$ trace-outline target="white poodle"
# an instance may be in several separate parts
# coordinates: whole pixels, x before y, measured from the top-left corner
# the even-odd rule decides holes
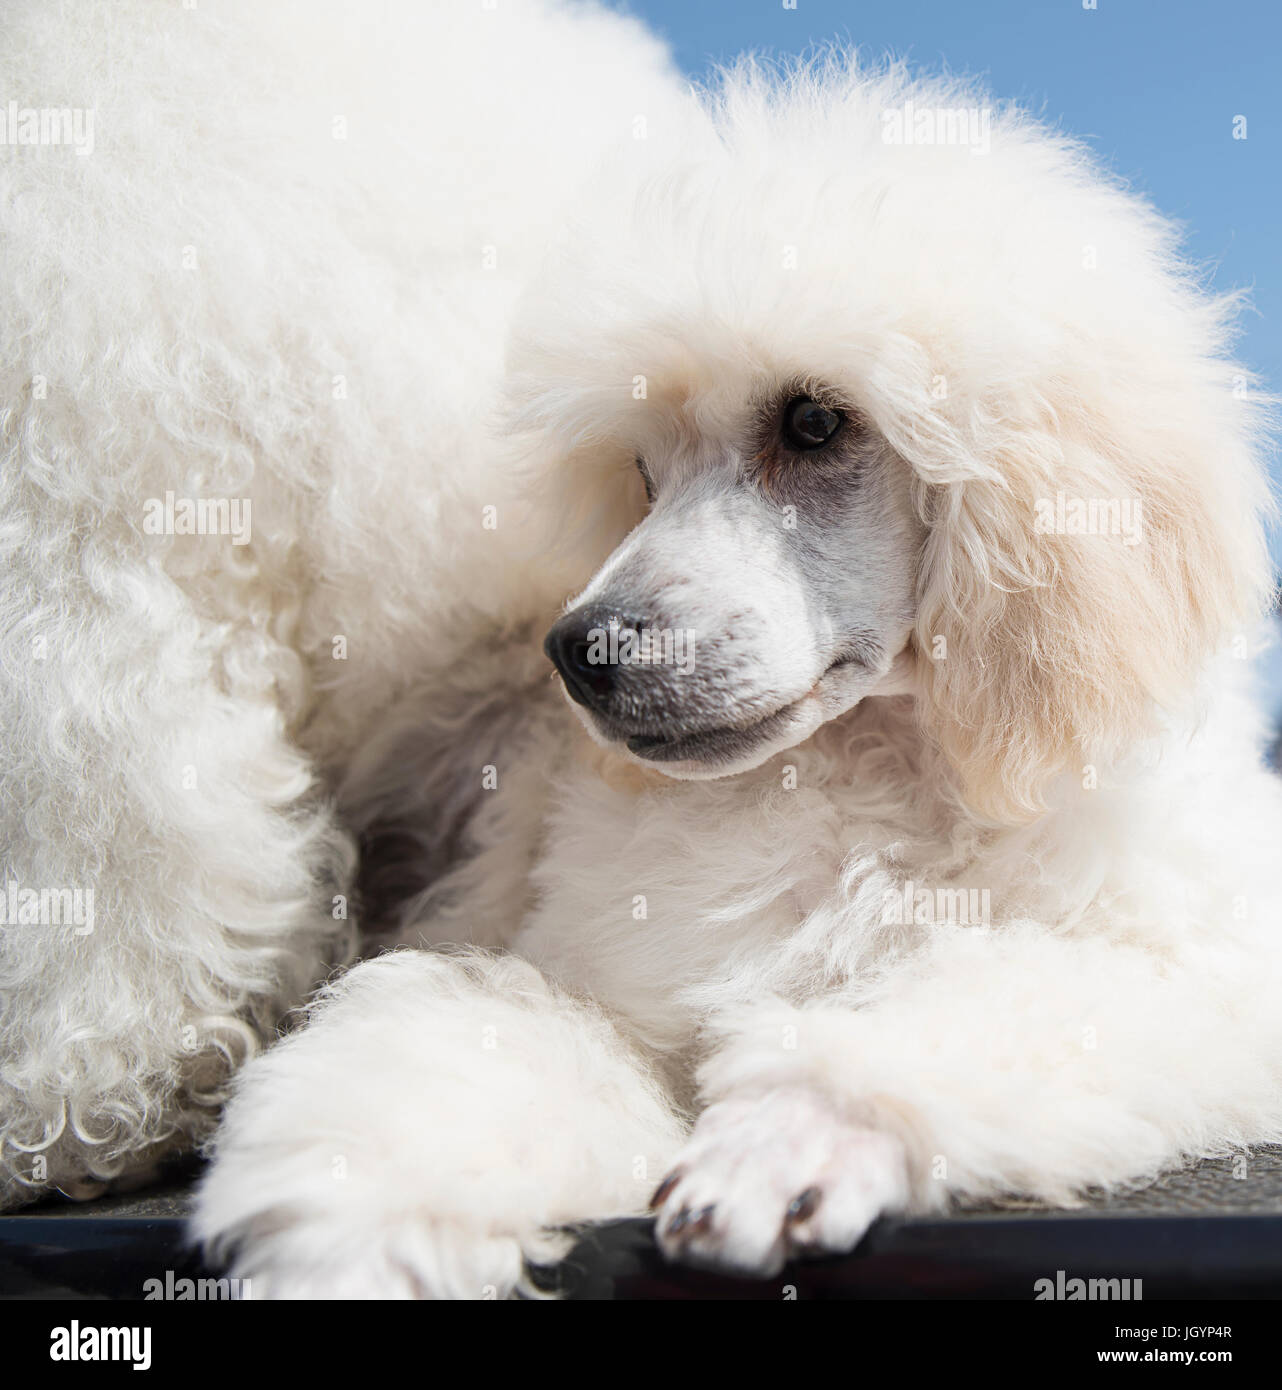
[[[160,1156],[208,1137],[226,1077],[355,946],[404,945],[329,984],[302,1027],[240,1072],[198,1204],[197,1234],[272,1295],[501,1296],[528,1287],[527,1262],[554,1259],[574,1222],[658,1209],[659,1242],[673,1258],[768,1274],[794,1253],[850,1249],[876,1215],[1013,1192],[1054,1201],[1282,1135],[1282,789],[1262,768],[1246,658],[1269,590],[1259,393],[1226,351],[1234,301],[1209,297],[1179,258],[1171,228],[1061,137],[971,91],[832,56],[781,73],[749,62],[692,96],[636,23],[586,6],[517,0],[384,6],[133,3],[10,10],[0,45],[7,137],[0,154],[0,544],[3,548],[3,1164],[7,1200],[136,1177]]]

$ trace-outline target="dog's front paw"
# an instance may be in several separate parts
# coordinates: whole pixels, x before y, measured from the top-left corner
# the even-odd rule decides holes
[[[775,1275],[789,1258],[843,1252],[853,1249],[879,1214],[904,1207],[908,1197],[907,1157],[902,1143],[892,1135],[853,1124],[837,1114],[819,1093],[805,1090],[793,1092],[776,1091],[755,1099],[722,1101],[703,1112],[686,1147],[653,1197],[658,1244],[670,1259],[757,1276]]]

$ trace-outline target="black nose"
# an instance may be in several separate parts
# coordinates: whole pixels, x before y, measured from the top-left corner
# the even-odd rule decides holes
[[[602,709],[614,694],[620,673],[619,652],[619,637],[613,635],[612,630],[620,635],[629,630],[640,632],[644,626],[640,620],[620,614],[617,610],[605,607],[589,607],[575,610],[561,618],[549,631],[544,642],[544,651],[557,668],[572,699],[589,708]]]

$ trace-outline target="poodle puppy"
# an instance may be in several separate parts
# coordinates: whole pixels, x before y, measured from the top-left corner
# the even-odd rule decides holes
[[[971,90],[832,54],[780,71],[745,60],[708,92],[687,93],[638,27],[587,7],[503,4],[383,16],[396,43],[272,9],[98,15],[113,41],[72,43],[98,111],[93,158],[48,149],[4,166],[6,219],[26,219],[5,313],[7,752],[15,880],[98,888],[93,933],[5,929],[5,1162],[25,1192],[35,1150],[60,1183],[133,1171],[160,1146],[202,1139],[225,1075],[348,949],[347,903],[358,906],[370,958],[324,985],[300,1027],[237,1073],[193,1223],[198,1238],[272,1296],[497,1297],[530,1290],[529,1265],[556,1259],[569,1224],[656,1209],[658,1241],[671,1258],[769,1276],[795,1255],[850,1249],[876,1217],[1012,1192],[1050,1202],[1282,1136],[1282,893],[1271,870],[1282,826],[1282,792],[1263,767],[1246,661],[1270,590],[1259,391],[1230,355],[1235,300],[1206,293],[1165,222],[1059,135]],[[150,534],[145,499],[187,500],[251,501],[253,536]],[[50,81],[68,61],[40,19],[28,35]]]
[[[337,800],[366,857],[366,903],[386,942],[446,949],[395,951],[357,967],[321,995],[306,1026],[241,1074],[201,1196],[195,1230],[276,1295],[484,1296],[528,1289],[527,1263],[555,1259],[566,1224],[643,1210],[654,1191],[659,1243],[672,1258],[769,1275],[793,1254],[850,1249],[876,1216],[1012,1192],[1053,1202],[1282,1135],[1277,783],[1263,769],[1244,663],[1269,586],[1258,402],[1226,350],[1233,300],[1210,298],[1179,259],[1171,229],[1062,138],[976,94],[833,58],[780,74],[746,62],[621,146],[577,197],[563,238],[517,304],[496,404],[548,554],[578,556],[578,587],[544,638],[561,687],[549,692],[534,628],[488,629],[443,675],[426,671],[349,764]]]

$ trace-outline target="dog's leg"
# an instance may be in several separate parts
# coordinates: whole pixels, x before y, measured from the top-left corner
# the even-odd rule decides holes
[[[641,1212],[658,1173],[678,1148],[683,1130],[659,1087],[600,1014],[560,994],[531,966],[512,956],[399,951],[353,968],[315,1007],[311,1022],[242,1072],[199,1197],[194,1230],[219,1259],[234,1256],[234,1274],[251,1280],[255,1297],[503,1297],[526,1288],[526,1263],[552,1260],[563,1249],[565,1224]]]
[[[1145,1179],[1185,1159],[1282,1137],[1282,1021],[1276,1008],[1278,968],[1262,952],[1249,967],[1228,947],[1181,959],[1095,939],[1072,941],[1032,928],[1002,932],[950,929],[861,1009],[829,998],[797,1009],[780,1002],[730,1011],[712,1023],[721,1040],[701,1071],[702,1094],[711,1103],[657,1195],[659,1242],[671,1257],[769,1274],[793,1254],[850,1249],[881,1212],[935,1209],[951,1198],[980,1198],[1010,1193],[1064,1203],[1085,1189]]]

